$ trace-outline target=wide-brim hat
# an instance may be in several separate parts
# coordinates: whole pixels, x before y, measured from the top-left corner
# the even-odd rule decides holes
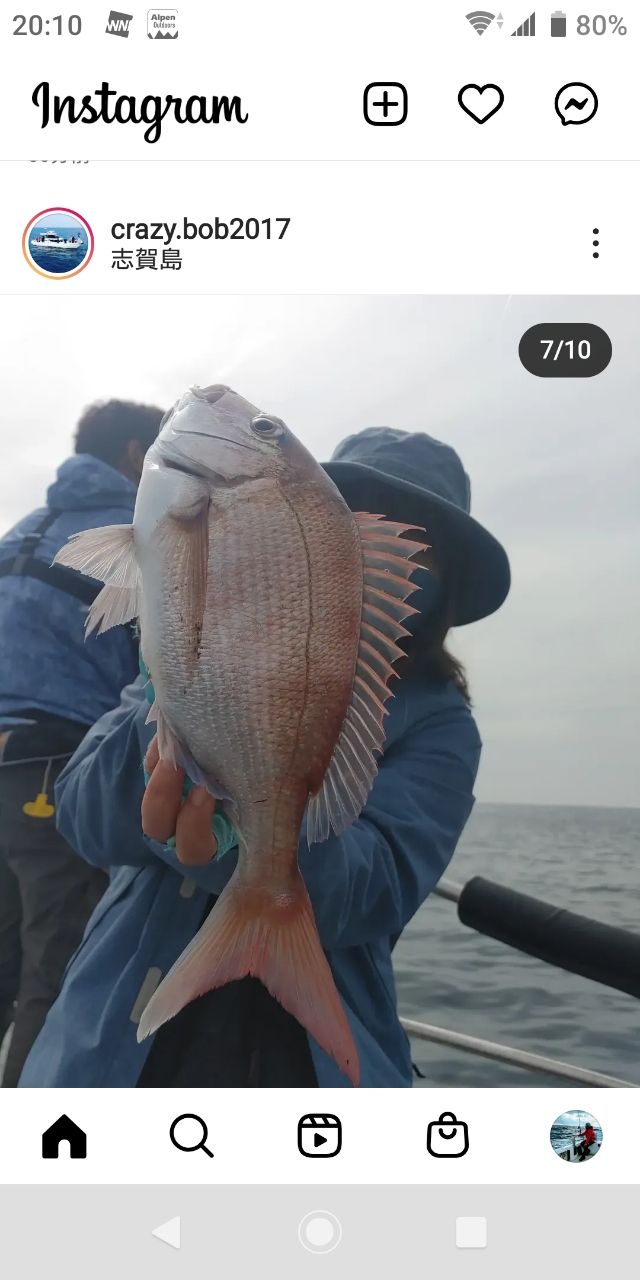
[[[471,485],[461,461],[454,449],[424,433],[408,432],[386,427],[371,427],[348,437],[340,443],[324,468],[353,511],[368,511],[423,528],[440,564],[453,582],[453,626],[465,625],[496,612],[506,598],[510,585],[510,569],[508,557],[500,542],[470,514]]]

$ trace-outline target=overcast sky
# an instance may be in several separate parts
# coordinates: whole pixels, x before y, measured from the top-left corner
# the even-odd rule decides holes
[[[587,1121],[591,1122],[596,1130],[602,1132],[598,1123],[594,1116],[590,1112],[575,1110],[572,1110],[561,1113],[553,1124],[562,1127],[571,1127],[578,1126],[582,1131]]]
[[[507,802],[639,805],[640,705],[638,666],[640,631],[640,299],[446,298],[126,298],[56,296],[13,299],[1,349],[5,463],[0,474],[0,530],[43,501],[45,488],[70,447],[74,422],[87,402],[112,395],[169,405],[191,383],[226,382],[258,406],[281,416],[320,459],[326,458],[343,435],[371,424],[427,431],[457,448],[472,479],[472,510],[504,543],[512,560],[513,584],[509,600],[494,617],[452,634],[452,647],[467,663],[484,752],[476,790],[479,799]],[[526,373],[517,359],[518,339],[532,323],[580,318],[603,325],[613,341],[614,359],[605,373],[592,380],[540,380]]]
[[[76,217],[57,212],[51,215],[46,215],[40,219],[34,224],[34,228],[47,228],[49,227],[59,229],[72,228],[76,228],[81,225]]]

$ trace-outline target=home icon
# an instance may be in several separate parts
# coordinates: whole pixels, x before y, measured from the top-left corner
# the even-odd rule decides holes
[[[42,1134],[42,1158],[58,1159],[60,1152],[60,1144],[68,1141],[70,1157],[76,1159],[85,1159],[87,1154],[87,1135],[64,1113]]]

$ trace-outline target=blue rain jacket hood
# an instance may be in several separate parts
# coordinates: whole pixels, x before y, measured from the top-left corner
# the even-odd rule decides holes
[[[118,703],[122,689],[135,678],[137,670],[137,647],[130,630],[121,626],[101,636],[85,638],[86,604],[53,586],[28,576],[0,576],[0,725],[9,723],[26,707],[89,725]],[[17,556],[23,537],[34,531],[49,511],[58,513],[33,554],[48,565],[72,533],[105,525],[132,522],[137,487],[112,466],[86,453],[70,457],[63,463],[47,493],[47,506],[31,513],[0,539],[0,565]]]
[[[135,1027],[148,997],[150,976],[165,975],[199,928],[210,894],[220,894],[233,873],[237,852],[232,848],[197,870],[180,865],[174,850],[143,837],[139,818],[144,789],[142,760],[155,728],[144,723],[148,709],[141,679],[124,692],[121,704],[92,728],[55,786],[58,826],[65,838],[92,864],[105,868],[118,864],[110,887],[89,922],[82,944],[69,966],[61,992],[30,1055],[21,1079],[20,1087],[134,1087],[138,1081],[154,1037],[137,1044]],[[445,872],[473,805],[473,787],[482,746],[469,707],[453,684],[438,685],[406,676],[396,686],[387,721],[387,741],[379,772],[362,815],[345,833],[310,848],[303,834],[298,855],[321,937],[358,1048],[363,1087],[410,1087],[412,1080],[410,1046],[398,1018],[391,953],[399,935]],[[349,1081],[311,1037],[309,1041],[319,1087],[349,1087]]]

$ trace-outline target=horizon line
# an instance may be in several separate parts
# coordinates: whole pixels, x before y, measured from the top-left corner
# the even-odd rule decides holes
[[[486,798],[477,798],[474,805],[491,805],[503,807],[530,807],[592,809],[596,810],[607,809],[629,811],[633,812],[640,811],[640,805],[603,803],[598,804],[591,802],[516,800],[490,800]]]

